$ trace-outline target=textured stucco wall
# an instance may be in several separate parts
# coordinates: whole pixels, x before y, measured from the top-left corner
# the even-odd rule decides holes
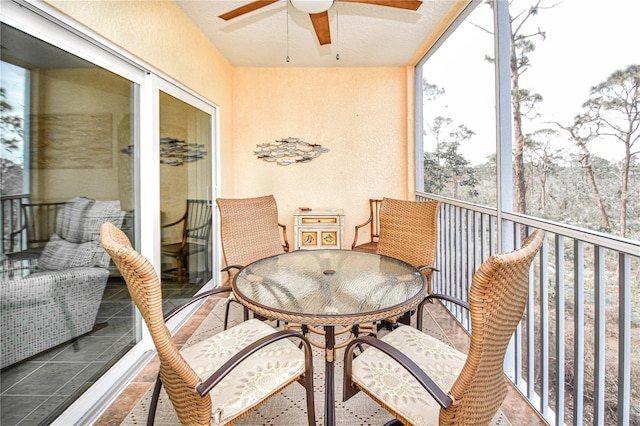
[[[219,122],[221,177],[222,183],[230,181],[233,174],[231,168],[226,166],[232,152],[232,123],[231,119],[232,105],[232,79],[233,69],[228,62],[172,1],[124,1],[102,0],[83,1],[71,0],[46,0],[49,4],[78,21],[105,38],[168,75],[218,106],[220,118]]]
[[[221,194],[225,197],[247,197],[272,193],[278,201],[281,222],[289,225],[288,236],[293,243],[293,210],[299,206],[343,208],[346,214],[343,247],[348,249],[353,237],[353,227],[367,218],[369,198],[388,196],[405,199],[410,187],[412,160],[408,104],[411,90],[407,68],[233,68],[171,1],[73,1],[47,0],[50,4],[194,90],[220,107],[220,132]],[[288,136],[296,137],[328,147],[331,151],[309,163],[279,166],[256,159],[253,153],[256,144]]]
[[[353,227],[368,218],[368,198],[388,197],[405,198],[407,193],[407,167],[408,163],[406,77],[404,68],[236,68],[234,72],[233,153],[233,196],[244,197],[273,194],[278,202],[280,221],[289,227],[289,237],[293,239],[293,211],[300,206],[320,208],[341,208],[345,210],[345,234],[342,248],[349,248],[353,238]],[[281,166],[257,159],[254,153],[257,144],[289,136],[327,147],[331,150],[308,163]]]

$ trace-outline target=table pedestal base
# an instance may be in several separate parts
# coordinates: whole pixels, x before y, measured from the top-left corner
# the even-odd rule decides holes
[[[335,394],[334,375],[335,351],[335,343],[334,326],[324,326],[325,334],[325,420],[324,425],[331,426],[335,425]]]

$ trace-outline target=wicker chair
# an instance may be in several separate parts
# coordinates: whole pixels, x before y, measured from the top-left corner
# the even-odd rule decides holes
[[[166,243],[161,246],[161,255],[175,259],[177,265],[176,269],[178,282],[182,284],[184,277],[184,273],[189,271],[189,257],[194,256],[200,253],[204,254],[205,281],[210,277],[209,258],[210,257],[209,250],[211,233],[212,215],[212,208],[210,202],[206,200],[195,200],[189,199],[186,203],[186,210],[183,216],[176,221],[162,226],[163,230],[176,226],[181,226],[181,240],[177,242]]]
[[[187,306],[199,300],[229,290],[220,288],[200,294],[175,309],[163,318],[161,286],[153,266],[140,254],[134,250],[125,234],[110,223],[105,223],[101,228],[101,242],[123,275],[132,298],[144,318],[158,352],[160,369],[149,410],[148,425],[153,423],[161,388],[164,386],[181,423],[191,425],[229,424],[245,415],[255,407],[296,380],[306,387],[308,423],[315,425],[312,360],[311,347],[307,339],[293,330],[277,331],[263,322],[256,320],[246,321],[179,351],[164,322]],[[305,350],[300,349],[290,338],[295,338]]]
[[[355,231],[354,240],[352,244],[352,250],[362,251],[376,253],[380,229],[379,220],[380,205],[382,201],[381,199],[369,199],[370,211],[370,215],[367,221],[355,227]],[[370,240],[364,243],[358,244],[360,229],[369,226],[370,236]]]
[[[439,201],[412,201],[383,198],[380,207],[380,234],[376,253],[399,259],[420,269],[427,278],[428,293],[431,293],[431,277],[433,271],[438,271],[435,267],[435,262],[437,243],[437,232],[439,205]],[[398,321],[405,324],[410,324],[411,312],[408,312],[400,318],[390,318],[385,325],[394,324]]]
[[[9,241],[10,246],[9,251],[5,254],[13,260],[35,259],[39,257],[47,243],[55,232],[56,221],[59,211],[69,202],[47,202],[45,203],[21,203],[20,207],[21,211],[22,225],[20,228],[10,234]],[[26,247],[23,251],[20,246],[20,242],[22,238],[26,238]]]
[[[528,296],[530,267],[545,238],[543,231],[536,230],[525,240],[521,249],[508,253],[494,255],[482,264],[473,277],[468,303],[446,295],[430,294],[427,299],[442,299],[469,309],[471,313],[471,338],[469,354],[465,355],[437,339],[409,326],[401,326],[379,340],[369,336],[358,338],[351,342],[345,350],[344,401],[362,390],[387,409],[403,424],[474,425],[486,425],[491,422],[507,393],[506,378],[503,373],[503,363],[509,341],[522,317]],[[352,361],[354,345],[372,345]],[[424,301],[417,310],[422,313]]]
[[[439,208],[439,201],[409,201],[384,198],[380,208],[380,236],[376,253],[399,259],[416,267],[423,268],[423,272],[428,279],[428,292],[431,293],[431,275],[434,270],[437,242],[437,223]]]
[[[220,198],[216,200],[220,213],[220,230],[222,247],[226,266],[223,271],[229,273],[229,280],[226,286],[230,285],[231,281],[239,269],[257,260],[290,251],[286,235],[286,226],[278,223],[278,214],[276,201],[273,195],[252,198],[238,199],[228,199]],[[227,304],[224,323],[225,330],[228,322],[229,304]],[[248,311],[245,307],[245,319],[248,319]]]

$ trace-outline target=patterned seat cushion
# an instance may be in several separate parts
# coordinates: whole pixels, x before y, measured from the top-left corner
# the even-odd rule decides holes
[[[398,413],[416,425],[438,425],[440,406],[430,395],[409,373],[387,355],[371,346],[353,361],[353,381],[363,389],[389,406],[390,410]],[[446,392],[450,389],[464,366],[466,355],[437,339],[410,326],[401,326],[380,339],[398,349],[415,362],[421,369],[425,371],[438,386]]]
[[[305,364],[304,353],[291,340],[283,339],[264,348],[250,357],[224,379],[211,391],[212,409],[215,414],[214,419],[219,419],[219,423],[223,424],[258,404],[269,396],[276,390],[297,379],[304,371]],[[270,326],[256,319],[251,319],[186,348],[180,352],[200,377],[204,380],[241,349],[253,342],[276,331]]]

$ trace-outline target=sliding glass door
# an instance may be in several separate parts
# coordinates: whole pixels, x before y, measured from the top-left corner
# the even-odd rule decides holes
[[[138,342],[136,313],[128,292],[117,270],[108,257],[97,258],[99,225],[89,227],[87,217],[109,220],[125,231],[135,246],[135,195],[134,162],[130,153],[136,143],[136,109],[140,84],[6,24],[1,25],[2,47],[2,122],[10,127],[3,128],[0,189],[2,196],[2,267],[0,271],[2,298],[0,313],[2,336],[2,397],[1,424],[49,424]]]
[[[213,238],[212,213],[212,114],[210,106],[202,105],[198,100],[179,92],[175,92],[175,96],[160,90],[159,104],[160,118],[159,122],[160,202],[162,281],[165,313],[181,300],[194,294],[212,278],[212,242]]]
[[[124,281],[108,257],[88,256],[84,250],[99,247],[94,230],[73,231],[91,222],[83,219],[86,213],[104,213],[127,234],[133,246],[152,262],[161,276],[165,311],[196,292],[211,287],[212,271],[219,270],[213,250],[216,233],[211,204],[214,182],[216,109],[213,105],[143,63],[90,33],[78,38],[79,29],[49,8],[46,12],[4,1],[0,11],[2,48],[2,122],[12,126],[2,129],[2,147],[0,159],[1,226],[0,231],[0,316],[2,367],[1,424],[90,424],[112,398],[154,356],[154,346],[129,295]],[[181,219],[189,206],[203,207],[196,230],[183,240],[184,225],[166,226]],[[169,323],[172,331],[180,326],[189,312]],[[183,249],[174,256],[167,254],[170,242]],[[93,264],[77,266],[83,260],[90,260]]]

